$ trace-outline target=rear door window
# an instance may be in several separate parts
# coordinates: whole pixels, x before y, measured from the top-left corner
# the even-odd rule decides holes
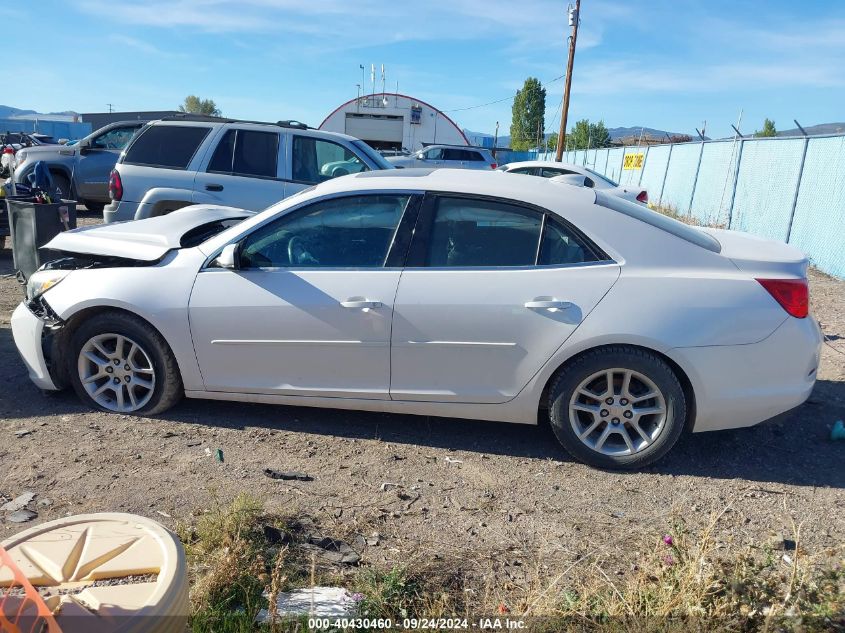
[[[473,162],[483,162],[484,160],[483,156],[477,151],[465,150],[467,156],[466,160]]]
[[[317,184],[335,177],[369,169],[363,161],[350,149],[337,143],[313,137],[294,136],[292,151],[292,181],[310,184]]]
[[[250,130],[230,129],[225,134],[218,145],[207,168],[208,172],[252,177],[273,178],[277,176],[279,137],[278,133]]]
[[[462,198],[443,197],[438,199],[428,242],[425,265],[431,267],[470,267],[531,266],[535,264],[542,224],[542,214],[532,210],[500,202]]]
[[[152,125],[140,134],[129,147],[123,160],[124,164],[167,168],[172,169],[186,169],[199,147],[210,131],[210,127],[194,126]]]

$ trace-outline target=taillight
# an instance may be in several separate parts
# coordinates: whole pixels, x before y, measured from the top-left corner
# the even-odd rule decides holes
[[[756,279],[781,306],[789,315],[798,318],[804,318],[808,315],[809,293],[809,285],[807,279]]]
[[[636,200],[641,203],[647,204],[648,202],[648,195],[646,190],[643,190],[637,195]]]
[[[497,163],[491,163],[490,167],[494,170],[497,169],[498,166]]]
[[[108,188],[109,195],[111,200],[116,201],[122,200],[123,192],[123,188],[121,178],[119,172],[115,169],[111,171]]]

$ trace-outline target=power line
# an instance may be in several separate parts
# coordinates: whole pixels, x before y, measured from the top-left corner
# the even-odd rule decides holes
[[[477,105],[461,108],[445,110],[441,110],[441,112],[446,113],[465,111],[485,107],[506,101],[515,99],[516,95],[513,95],[493,101]],[[558,81],[564,78],[566,75],[561,75],[551,80],[547,81],[544,85],[547,85]]]

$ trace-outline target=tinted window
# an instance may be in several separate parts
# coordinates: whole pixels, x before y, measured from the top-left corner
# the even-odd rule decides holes
[[[428,246],[426,265],[434,267],[503,266],[527,266],[535,264],[542,220],[541,213],[502,203],[456,198],[439,198],[435,213]]]
[[[462,150],[450,148],[444,148],[442,152],[443,159],[446,160],[459,161],[466,160],[466,152]]]
[[[527,175],[537,175],[537,168],[529,167],[521,168],[510,170],[509,169],[509,173],[513,173]]]
[[[540,175],[546,178],[550,178],[562,175],[572,174],[577,173],[570,170],[555,168],[550,168],[545,167],[541,169]]]
[[[99,149],[122,150],[127,146],[139,128],[135,125],[130,127],[123,127],[115,128],[94,138],[91,142],[91,147]]]
[[[149,127],[135,139],[129,148],[123,162],[129,164],[180,169],[186,168],[202,142],[210,131],[210,127],[159,125]]]
[[[366,164],[354,153],[349,149],[336,143],[312,137],[294,136],[293,143],[292,170],[292,180],[300,182],[314,184],[340,176],[369,170]]]
[[[330,200],[313,204],[291,215],[280,218],[258,229],[246,238],[240,249],[240,268],[293,267],[383,267],[395,232],[410,196],[390,195],[365,195]]]
[[[544,227],[542,243],[538,260],[538,265],[562,265],[596,261],[600,260],[588,245],[560,222],[548,215]]]
[[[443,157],[443,148],[435,148],[427,150],[424,154],[425,159],[430,160],[441,160]]]
[[[206,171],[256,177],[268,177],[272,178],[277,176],[277,165],[279,137],[278,133],[247,130],[228,130],[218,145]]]
[[[467,156],[466,160],[476,162],[480,162],[485,161],[483,157],[480,153],[475,151],[466,150],[464,151]]]

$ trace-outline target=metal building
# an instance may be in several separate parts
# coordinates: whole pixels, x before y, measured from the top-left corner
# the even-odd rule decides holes
[[[366,95],[347,101],[335,109],[319,126],[321,130],[343,133],[362,139],[374,148],[380,150],[401,150],[416,151],[425,145],[440,144],[470,145],[468,140],[458,125],[447,115],[430,104],[410,96],[396,93],[379,93]]]

